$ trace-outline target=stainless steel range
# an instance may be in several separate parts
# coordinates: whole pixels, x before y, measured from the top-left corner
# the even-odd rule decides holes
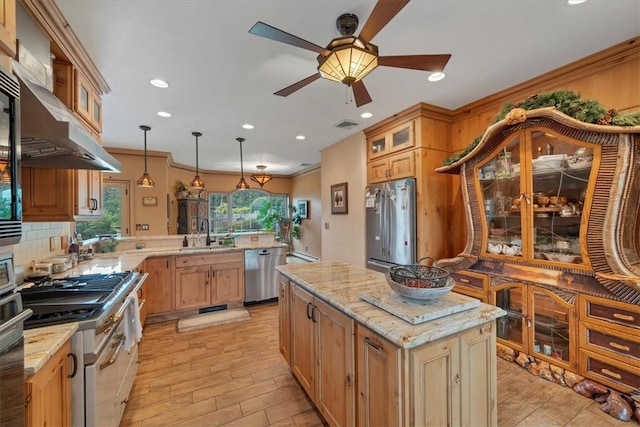
[[[84,275],[43,281],[20,291],[24,307],[33,310],[33,315],[24,322],[27,329],[70,322],[78,322],[78,330],[71,339],[72,350],[78,357],[78,366],[84,366],[72,380],[72,422],[74,426],[118,426],[127,401],[137,369],[137,332],[139,328],[138,310],[140,289],[148,275],[130,271],[119,273]]]

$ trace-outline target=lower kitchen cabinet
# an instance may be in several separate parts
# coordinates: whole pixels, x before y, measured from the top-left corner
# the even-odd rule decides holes
[[[180,256],[175,258],[175,310],[195,309],[215,305],[238,302],[242,302],[244,298],[244,264],[242,251],[224,253]]]
[[[357,324],[356,329],[357,422],[357,426],[374,426],[383,425],[389,427],[402,426],[402,416],[400,402],[402,391],[400,382],[402,367],[401,363],[402,359],[401,349],[395,345],[361,324]]]
[[[290,319],[291,315],[290,290],[290,281],[282,276],[279,276],[279,346],[280,352],[288,364],[291,364],[291,355],[290,351],[291,345],[291,323]]]
[[[333,426],[351,426],[355,423],[354,408],[354,382],[353,319],[328,305],[292,283],[291,290],[291,369],[326,421]]]
[[[25,380],[25,426],[70,426],[72,422],[71,417],[71,381],[70,374],[79,367],[72,366],[73,362],[70,357],[71,351],[71,344],[68,340],[39,371]]]
[[[151,315],[175,311],[174,298],[175,293],[174,288],[174,261],[173,257],[154,257],[146,259],[144,269],[149,275],[144,285],[146,288],[146,311],[147,315]]]

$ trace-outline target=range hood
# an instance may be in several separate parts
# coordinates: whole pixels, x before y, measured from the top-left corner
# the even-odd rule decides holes
[[[20,82],[21,165],[31,167],[46,167],[68,169],[90,169],[121,172],[121,163],[108,153],[84,128],[80,122],[69,109],[47,89],[36,83],[29,73],[20,63],[13,61],[13,69]]]

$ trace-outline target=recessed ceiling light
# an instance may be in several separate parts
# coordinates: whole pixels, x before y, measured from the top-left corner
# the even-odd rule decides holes
[[[374,115],[370,112],[365,112],[361,114],[361,117],[367,119],[365,118],[370,118]]]
[[[157,115],[161,117],[168,118],[172,116],[172,114],[168,112],[164,111],[160,111],[156,113],[158,114]]]
[[[153,86],[160,88],[168,88],[169,86],[168,82],[165,81],[161,79],[151,79],[150,82]]]
[[[250,124],[244,124],[243,123],[242,128],[247,129],[254,129],[254,126]]]
[[[303,135],[297,135],[296,138],[298,140],[303,140],[307,138]]]
[[[441,80],[446,76],[446,74],[442,72],[433,72],[435,73],[431,73],[428,77],[428,80],[433,82]]]
[[[566,2],[570,5],[577,5],[585,2],[588,0],[569,0]]]

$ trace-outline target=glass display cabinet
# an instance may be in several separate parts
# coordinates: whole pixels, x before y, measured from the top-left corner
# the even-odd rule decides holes
[[[566,137],[549,130],[534,128],[513,136],[502,144],[497,151],[475,167],[479,185],[479,205],[483,207],[482,233],[485,237],[486,244],[482,249],[483,255],[500,258],[521,258],[525,260],[539,260],[542,264],[551,263],[575,264],[588,267],[589,259],[580,243],[583,231],[583,217],[588,216],[589,202],[586,197],[590,182],[596,175],[592,170],[597,170],[598,146]]]

